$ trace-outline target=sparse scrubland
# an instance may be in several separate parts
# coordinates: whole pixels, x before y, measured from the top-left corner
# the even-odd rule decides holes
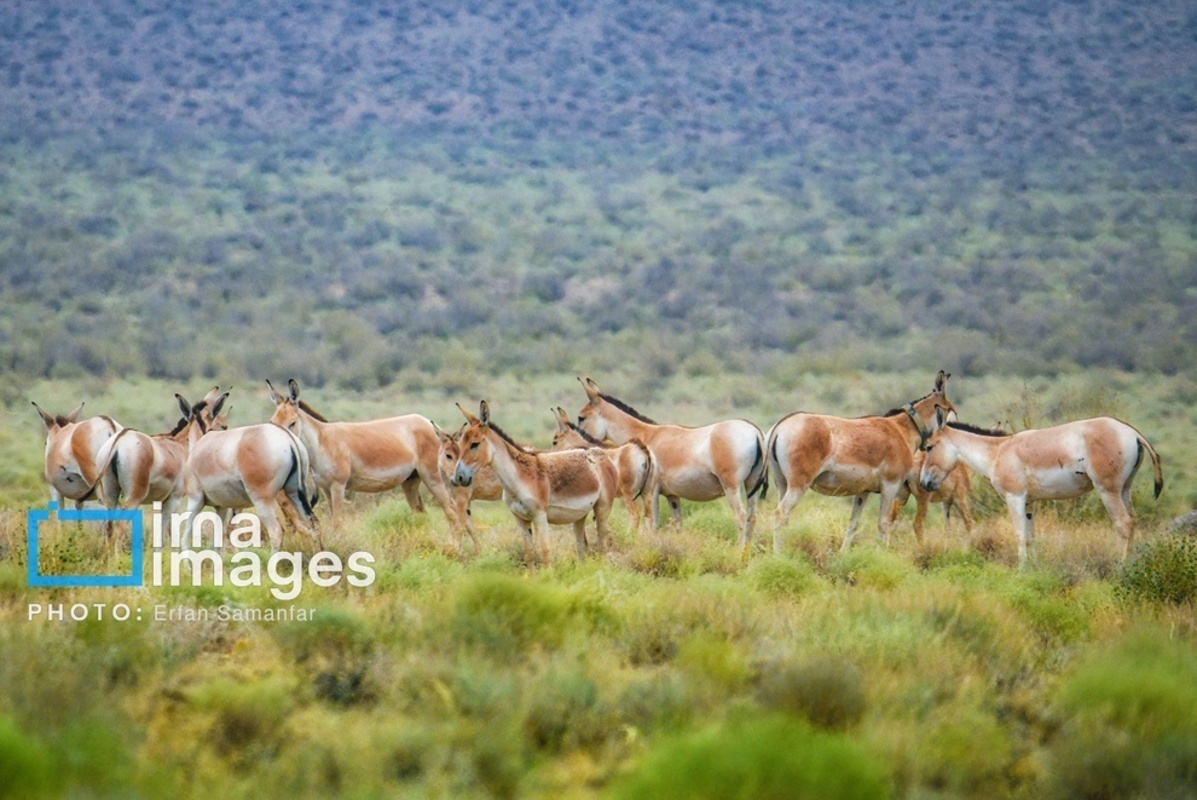
[[[1195,775],[1197,548],[1165,530],[1191,489],[1191,411],[1171,398],[1184,380],[1107,374],[1041,382],[955,376],[953,400],[967,418],[1035,424],[1106,409],[1136,420],[1163,452],[1169,491],[1155,503],[1143,475],[1135,494],[1142,536],[1134,557],[1122,565],[1110,524],[1094,498],[1040,508],[1032,567],[1017,572],[1013,539],[1004,511],[980,484],[971,500],[979,523],[967,540],[958,521],[946,534],[934,508],[923,545],[914,542],[908,507],[888,549],[875,542],[876,502],[869,505],[855,549],[839,554],[848,501],[808,495],[781,534],[782,554],[770,548],[772,498],[762,504],[756,548],[746,564],[739,559],[734,521],[724,503],[686,505],[684,530],[633,536],[622,508],[615,513],[613,552],[579,561],[568,529],[554,529],[552,567],[529,568],[511,515],[498,504],[474,504],[483,549],[460,553],[438,508],[413,513],[399,495],[358,495],[340,526],[324,528],[327,549],[374,553],[378,580],[368,588],[307,586],[295,601],[278,601],[265,588],[27,589],[22,505],[41,502],[39,424],[31,408],[6,409],[7,450],[29,479],[7,494],[0,532],[0,786],[29,795],[255,796],[281,791],[300,796],[890,797],[1184,796]],[[637,404],[661,417],[696,423],[740,408],[764,426],[793,405],[872,412],[925,392],[930,374],[794,377],[791,386],[723,387],[688,377]],[[549,405],[580,406],[585,396],[571,377],[498,384],[488,392],[497,419],[520,438],[544,444],[553,426]],[[148,428],[167,427],[167,383],[114,381],[87,385],[45,382],[29,388],[40,397],[86,397],[100,410]],[[96,533],[60,523],[41,554],[44,572],[91,572],[127,568],[127,554],[109,555]],[[331,417],[363,418],[412,409],[451,421],[452,398],[441,392],[397,398],[312,391],[307,399]],[[28,603],[128,603],[143,610],[143,620],[26,621]],[[313,619],[260,622],[218,619],[220,607],[235,609],[311,608]],[[258,422],[270,413],[264,389],[234,389],[234,423]],[[311,552],[313,544],[290,533],[285,546]],[[168,618],[208,608],[211,620]]]

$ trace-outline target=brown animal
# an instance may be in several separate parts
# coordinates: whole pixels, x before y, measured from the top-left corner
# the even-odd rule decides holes
[[[440,452],[438,462],[442,480],[450,487],[450,492],[457,517],[464,520],[465,530],[472,539],[476,551],[480,549],[476,528],[473,522],[470,506],[473,500],[498,501],[502,499],[503,489],[489,464],[482,467],[475,473],[474,478],[468,486],[459,486],[452,483],[453,472],[460,457],[460,437],[465,425],[455,433],[450,434],[434,424],[440,444]]]
[[[172,431],[151,436],[127,427],[114,435],[102,446],[99,455],[99,480],[102,486],[107,476],[111,476],[108,489],[100,488],[105,506],[112,509],[122,506],[127,509],[135,508],[147,502],[163,502],[162,509],[168,516],[175,511],[183,497],[183,470],[192,446],[199,437],[211,430],[227,430],[227,416],[221,413],[229,392],[219,394],[219,387],[214,387],[205,398],[193,406],[180,395],[175,395],[183,416]]]
[[[923,490],[919,485],[919,475],[926,452],[920,450],[914,454],[914,468],[897,495],[891,511],[891,526],[893,525],[912,494],[916,497],[916,511],[913,526],[918,542],[923,543],[923,527],[929,504],[934,503],[943,503],[945,519],[945,531],[950,528],[952,509],[956,509],[964,524],[966,535],[971,533],[973,522],[969,509],[968,496],[971,490],[971,473],[965,466],[959,465],[949,473],[936,491],[930,492]]]
[[[926,456],[919,476],[922,488],[933,492],[942,486],[946,477],[960,462],[987,478],[1005,500],[1018,540],[1019,565],[1024,567],[1033,537],[1033,518],[1027,507],[1034,501],[1074,498],[1096,489],[1122,541],[1122,558],[1127,557],[1134,540],[1135,522],[1130,488],[1145,453],[1151,460],[1155,478],[1154,493],[1157,498],[1164,487],[1160,460],[1154,448],[1134,427],[1111,417],[1090,418],[1043,429],[1030,429],[1013,434],[986,430],[948,421],[945,409],[938,410],[938,431],[925,442]]]
[[[183,533],[184,543],[194,549],[198,543],[194,525],[195,515],[207,504],[223,510],[227,523],[228,510],[253,507],[269,535],[273,552],[281,547],[282,533],[276,500],[281,491],[296,510],[302,510],[303,516],[294,519],[298,527],[323,546],[310,500],[315,489],[310,483],[310,465],[307,451],[296,436],[282,427],[267,423],[207,433],[194,442],[184,469],[184,487],[187,517]]]
[[[535,451],[517,444],[490,420],[489,405],[483,400],[477,418],[458,404],[468,423],[460,438],[460,457],[455,466],[453,482],[460,486],[469,486],[482,465],[490,465],[503,488],[503,500],[524,529],[526,554],[530,560],[536,547],[543,563],[550,562],[549,524],[573,524],[578,556],[585,557],[588,547],[585,531],[585,519],[593,512],[597,531],[597,544],[600,551],[606,551],[608,540],[607,523],[613,501],[618,492],[618,473],[610,458],[597,449],[577,449],[554,452]]]
[[[659,530],[658,496],[664,494],[672,509],[674,522],[681,527],[680,500],[709,501],[725,496],[737,519],[741,552],[747,557],[754,525],[757,495],[764,496],[768,483],[764,436],[757,426],[746,420],[725,420],[701,427],[659,424],[617,399],[601,392],[593,380],[580,378],[589,401],[578,413],[578,427],[596,440],[610,439],[620,445],[639,440],[647,446],[655,460],[657,478],[647,490],[654,533]]]
[[[947,374],[940,370],[931,393],[883,416],[871,416],[853,419],[801,412],[792,413],[775,424],[769,433],[767,445],[771,470],[782,494],[777,511],[777,527],[774,532],[774,550],[780,552],[780,528],[808,489],[827,495],[853,497],[853,507],[842,550],[846,551],[851,545],[865,500],[870,493],[880,493],[882,505],[879,521],[880,535],[887,545],[893,518],[893,503],[914,469],[913,454],[931,433],[936,420],[936,406],[955,411],[945,395]]]
[[[655,475],[655,462],[650,450],[637,439],[623,445],[612,445],[591,437],[572,422],[564,409],[557,407],[555,411],[558,427],[553,435],[552,446],[553,451],[578,448],[601,448],[613,460],[619,475],[619,493],[631,519],[631,529],[639,534],[643,514],[636,500],[641,500],[647,510],[648,503],[647,494]]]
[[[109,417],[100,415],[80,422],[78,417],[83,407],[83,402],[67,415],[50,415],[34,402],[35,407],[46,429],[44,476],[50,488],[50,501],[61,505],[64,499],[74,500],[78,508],[95,496],[98,474],[97,455],[104,443],[123,427]]]
[[[451,526],[460,536],[466,522],[459,518],[447,485],[442,478],[438,460],[441,448],[434,425],[425,417],[413,414],[361,422],[331,422],[299,398],[300,388],[295,380],[289,380],[289,396],[280,396],[268,380],[270,395],[276,406],[271,422],[292,432],[303,442],[310,455],[315,484],[329,497],[333,520],[339,518],[346,491],[374,493],[401,487],[411,507],[418,512],[424,509],[418,490],[421,479],[445,512]]]

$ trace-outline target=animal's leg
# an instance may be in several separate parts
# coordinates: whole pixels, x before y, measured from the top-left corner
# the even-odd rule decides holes
[[[282,527],[276,512],[276,503],[272,500],[264,500],[255,499],[255,509],[269,536],[272,554],[280,550],[282,542]]]
[[[878,523],[880,537],[887,548],[890,543],[890,535],[893,525],[893,508],[900,485],[883,485],[880,499],[881,505]],[[921,545],[922,540],[921,533],[916,530],[918,540]]]
[[[841,549],[841,553],[849,550],[857,529],[864,504],[868,497],[867,493],[852,497],[852,511]]]
[[[585,517],[573,522],[573,529],[575,537],[578,556],[580,560],[585,559],[587,552],[587,544],[585,530]]]
[[[417,512],[423,512],[425,509],[422,497],[419,492],[420,479],[419,474],[413,472],[412,476],[407,479],[401,486],[406,499],[410,507]]]
[[[747,557],[750,544],[751,528],[748,519],[748,514],[741,496],[738,484],[723,484],[725,496],[736,520],[739,532],[739,543],[742,557]]]
[[[534,542],[533,525],[531,521],[519,520],[524,536],[524,553],[525,563],[529,565],[533,564],[536,558],[535,553]]]
[[[455,503],[450,491],[438,475],[436,479],[425,479],[424,482],[433,496],[434,500],[440,505],[445,514],[451,529],[460,537],[462,528],[467,529],[468,514],[459,514],[459,506]],[[405,491],[408,484],[404,483]]]
[[[1031,520],[1027,507],[1027,500],[1025,495],[1007,495],[1007,505],[1018,543],[1019,570],[1025,568],[1028,550],[1028,542],[1032,535],[1031,526]]]
[[[623,499],[629,518],[631,531],[637,536],[639,533],[641,522],[641,512],[636,500],[629,494],[624,494]]]
[[[671,508],[672,515],[671,522],[679,531],[682,529],[682,524],[681,501],[679,497],[670,495],[666,495],[667,500]]]
[[[651,528],[651,532],[654,537],[659,537],[661,528],[660,523],[660,508],[659,501],[661,493],[659,485],[654,485],[646,497],[646,509],[650,512]]]
[[[1100,491],[1099,495],[1104,506],[1113,521],[1115,530],[1122,542],[1121,557],[1125,561],[1131,550],[1135,532],[1135,521],[1131,507],[1124,498],[1123,494]]]
[[[780,535],[780,529],[787,523],[791,512],[806,491],[793,483],[784,491],[777,508],[773,534],[773,549],[776,554],[781,554],[782,550]]]
[[[542,511],[536,513],[533,520],[534,532],[534,538],[540,540],[538,545],[540,553],[541,563],[548,566],[551,562],[549,543],[549,535],[550,531],[546,513]]]
[[[929,493],[921,491],[915,492],[916,506],[916,511],[913,526],[917,541],[921,546],[924,540],[923,535],[924,525],[928,510],[930,499]]]
[[[339,522],[346,500],[346,484],[335,481],[324,487],[329,498],[329,513],[334,526]]]
[[[600,552],[605,553],[609,548],[609,531],[608,522],[611,509],[610,504],[604,507],[602,503],[595,507],[595,519],[597,535],[597,545]]]
[[[472,497],[472,490],[468,487],[456,487],[451,491],[451,495],[454,511],[458,519],[462,520],[465,533],[469,535],[474,545],[475,553],[480,552],[480,544],[470,510],[470,505]],[[458,549],[464,551],[464,538],[460,530],[458,536]]]

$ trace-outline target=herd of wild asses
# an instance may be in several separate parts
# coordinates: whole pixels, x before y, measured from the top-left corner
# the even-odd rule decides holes
[[[101,415],[79,420],[82,405],[67,415],[51,415],[35,405],[46,428],[45,474],[53,502],[97,500],[110,509],[160,502],[164,512],[189,511],[183,542],[197,546],[189,521],[207,504],[223,511],[253,507],[266,528],[275,551],[282,543],[280,513],[302,532],[320,538],[313,510],[317,490],[327,496],[333,521],[342,513],[347,492],[372,493],[401,488],[412,507],[422,511],[421,482],[443,509],[461,547],[465,533],[479,546],[469,507],[471,500],[503,500],[521,526],[530,558],[550,561],[548,525],[572,524],[580,556],[589,550],[584,521],[594,516],[599,550],[608,548],[608,516],[617,497],[623,500],[636,531],[646,515],[654,532],[659,529],[659,497],[664,494],[680,527],[681,500],[704,501],[725,497],[737,521],[741,554],[749,556],[758,501],[773,482],[780,494],[773,544],[779,550],[778,530],[807,490],[853,498],[852,512],[842,547],[850,548],[867,495],[880,493],[879,533],[885,542],[908,495],[917,496],[915,531],[920,541],[927,504],[940,501],[971,527],[967,501],[972,471],[984,476],[1006,501],[1017,538],[1020,565],[1025,563],[1033,532],[1030,502],[1072,498],[1096,489],[1121,541],[1124,558],[1133,541],[1135,521],[1130,501],[1131,484],[1145,454],[1151,459],[1157,498],[1163,485],[1159,455],[1139,431],[1122,421],[1103,416],[1014,434],[961,424],[945,390],[949,375],[940,370],[929,393],[881,415],[850,418],[798,411],[783,417],[767,433],[748,420],[730,419],[696,427],[656,422],[586,379],[580,379],[587,400],[574,419],[559,407],[552,449],[543,450],[516,443],[495,421],[486,400],[475,411],[458,404],[466,423],[449,433],[417,413],[359,422],[330,421],[302,399],[296,380],[281,394],[267,381],[275,410],[269,422],[230,428],[224,410],[229,394],[216,387],[194,404],[175,394],[182,416],[172,431],[149,436]]]

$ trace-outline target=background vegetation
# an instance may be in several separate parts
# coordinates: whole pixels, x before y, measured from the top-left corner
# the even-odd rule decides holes
[[[1183,796],[1197,781],[1193,543],[1166,532],[1170,518],[1197,503],[1197,395],[1191,349],[1197,338],[1197,100],[1192,79],[1197,17],[1186,2],[785,2],[365,2],[310,0],[292,3],[12,0],[0,18],[0,672],[0,796],[483,796],[752,796],[1051,797]],[[923,547],[904,524],[887,550],[862,535],[851,554],[835,554],[849,512],[844,500],[805,498],[772,555],[766,500],[762,540],[747,565],[737,557],[734,522],[721,504],[686,507],[686,529],[658,541],[630,536],[621,510],[611,556],[577,562],[566,531],[554,535],[555,566],[529,571],[506,510],[481,506],[482,552],[459,554],[438,511],[418,516],[393,497],[358,497],[346,522],[325,532],[333,550],[374,552],[380,579],[370,590],[305,591],[314,623],[27,622],[28,602],[274,606],[266,591],[213,588],[31,591],[25,587],[25,509],[43,501],[41,426],[27,401],[61,412],[78,404],[147,431],[165,430],[174,420],[173,391],[199,397],[212,383],[232,384],[235,424],[267,419],[263,378],[301,380],[306,398],[332,418],[363,419],[414,410],[451,425],[457,402],[487,397],[503,427],[522,439],[547,444],[553,406],[580,407],[579,373],[656,418],[693,424],[739,415],[765,426],[797,408],[852,415],[879,412],[926,392],[937,368],[955,373],[948,390],[967,421],[1018,428],[1107,413],[1133,421],[1162,452],[1168,489],[1157,503],[1140,477],[1141,547],[1125,566],[1095,498],[1040,509],[1033,567],[1021,574],[999,500],[978,480],[971,538],[932,521]],[[46,569],[98,572],[123,563],[89,532],[66,526],[47,533]]]

